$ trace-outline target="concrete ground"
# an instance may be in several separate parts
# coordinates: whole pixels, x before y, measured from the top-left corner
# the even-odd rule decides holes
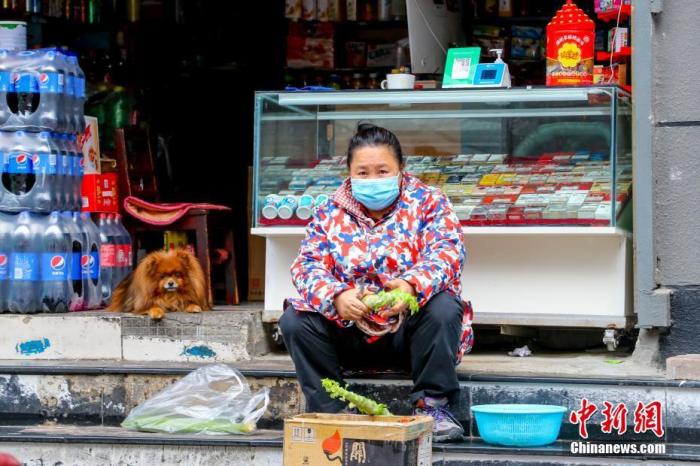
[[[459,367],[459,373],[478,374],[532,376],[563,377],[645,377],[664,377],[663,370],[654,366],[638,362],[630,355],[626,354],[602,352],[552,352],[526,357],[511,357],[503,354],[483,353],[467,355]]]
[[[462,375],[535,376],[541,377],[622,378],[664,378],[664,370],[654,366],[638,362],[629,354],[609,352],[582,352],[549,352],[526,357],[511,357],[505,354],[493,353],[476,353],[466,355],[458,368],[458,372]],[[255,362],[259,364],[270,363],[276,366],[294,369],[288,354],[275,353],[256,358]]]

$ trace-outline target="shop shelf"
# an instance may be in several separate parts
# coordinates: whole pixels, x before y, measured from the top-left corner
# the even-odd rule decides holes
[[[631,47],[622,47],[619,52],[612,53],[612,58],[613,62],[617,63],[625,61],[631,57],[632,52]],[[611,52],[599,51],[596,54],[596,61],[609,62],[611,57]]]
[[[620,9],[602,12],[597,14],[598,19],[605,22],[617,21],[619,15],[621,21],[628,20],[631,16],[631,5],[622,5]]]
[[[469,103],[502,104],[505,109],[509,103],[574,102],[581,102],[584,106],[589,100],[590,95],[597,94],[605,94],[610,95],[611,89],[604,87],[596,87],[584,88],[578,87],[560,88],[534,87],[518,89],[471,89],[467,91],[461,90],[429,90],[418,92],[411,90],[355,91],[317,93],[311,92],[279,92],[272,95],[263,94],[261,98],[276,98],[279,106],[292,105],[302,106],[325,105],[361,105],[382,104],[386,105],[411,104],[454,104]]]
[[[340,21],[321,21],[315,20],[293,19],[286,18],[291,22],[297,22],[307,24],[328,23],[332,24],[337,28],[372,28],[376,29],[393,28],[407,28],[408,26],[407,20],[398,19],[390,20],[353,21],[348,20]]]

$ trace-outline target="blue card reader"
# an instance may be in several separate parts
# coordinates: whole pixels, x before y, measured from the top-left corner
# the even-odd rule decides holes
[[[508,66],[501,58],[501,49],[494,50],[498,55],[498,57],[494,63],[487,63],[477,64],[473,83],[473,87],[500,87],[511,88],[511,81]]]

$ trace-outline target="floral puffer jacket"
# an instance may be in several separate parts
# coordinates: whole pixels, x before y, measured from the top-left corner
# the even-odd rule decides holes
[[[447,290],[461,297],[461,274],[466,256],[460,224],[447,197],[437,189],[426,185],[407,173],[402,176],[401,194],[393,209],[380,220],[375,220],[368,216],[364,207],[353,198],[349,179],[340,187],[331,200],[318,206],[307,230],[298,255],[291,268],[293,282],[301,297],[286,300],[297,310],[319,312],[342,327],[350,327],[354,322],[340,320],[333,305],[334,298],[363,279],[367,285],[383,289],[383,284],[395,278],[400,278],[409,282],[416,290],[419,306],[424,306],[435,294]],[[460,346],[457,350],[458,361],[471,349],[473,342],[471,304],[465,303]]]

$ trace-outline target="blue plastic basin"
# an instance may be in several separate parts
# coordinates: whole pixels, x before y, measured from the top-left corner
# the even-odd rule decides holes
[[[544,446],[555,442],[558,437],[564,413],[568,410],[565,407],[550,405],[512,404],[491,404],[487,405],[476,405],[470,408],[475,417],[480,436],[485,442],[496,445],[526,447]]]

